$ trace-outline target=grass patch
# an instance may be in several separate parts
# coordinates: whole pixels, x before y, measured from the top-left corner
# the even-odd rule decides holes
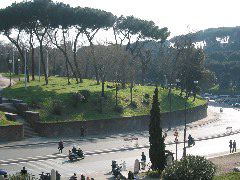
[[[152,98],[155,87],[151,86],[147,86],[135,85],[133,89],[133,101],[137,104],[137,108],[130,107],[130,89],[128,88],[119,90],[118,97],[118,104],[122,107],[122,111],[118,111],[114,110],[115,104],[115,89],[110,89],[105,87],[105,95],[106,97],[103,102],[103,112],[99,113],[101,92],[101,85],[97,85],[96,81],[84,79],[84,83],[77,84],[72,80],[71,84],[67,86],[67,79],[62,77],[50,77],[48,86],[44,85],[43,77],[41,82],[36,81],[32,81],[27,85],[27,89],[24,88],[24,82],[19,82],[15,85],[7,88],[3,90],[3,95],[4,97],[21,99],[30,104],[41,107],[38,111],[40,112],[41,120],[46,122],[51,121],[85,120],[98,119],[109,119],[114,117],[131,116],[148,115],[150,111],[152,100]],[[90,94],[88,101],[86,103],[82,103],[76,107],[73,107],[72,98],[73,93],[81,90],[88,90]],[[169,90],[160,88],[159,92],[161,112],[165,112],[169,110],[169,103],[167,95]],[[172,103],[172,109],[175,110],[184,109],[184,98],[179,97],[180,91],[176,90],[173,90]],[[61,105],[65,112],[58,116],[49,112],[52,107],[51,102],[57,100],[62,103]],[[193,102],[193,98],[190,98],[187,103],[187,108],[191,108],[207,103],[203,100],[198,98]],[[114,85],[110,81],[105,84]],[[147,100],[149,103],[142,103]],[[148,94],[149,98],[144,95]]]
[[[19,124],[17,122],[9,121],[7,120],[4,113],[0,111],[0,126],[4,126],[13,125]]]
[[[230,172],[222,175],[216,176],[212,179],[215,180],[239,180],[240,178],[240,173],[238,172]]]

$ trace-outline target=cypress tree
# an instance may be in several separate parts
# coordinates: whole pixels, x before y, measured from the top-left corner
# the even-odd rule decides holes
[[[162,133],[161,123],[160,114],[160,108],[158,98],[158,89],[156,86],[153,97],[152,108],[150,112],[150,116],[149,133],[150,134],[149,139],[150,145],[149,154],[150,160],[152,164],[152,170],[163,170],[165,166],[165,145],[164,141],[165,139]]]

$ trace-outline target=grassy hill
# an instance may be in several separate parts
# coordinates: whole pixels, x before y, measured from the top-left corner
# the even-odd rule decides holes
[[[99,111],[100,107],[101,85],[97,85],[96,81],[84,79],[84,82],[80,84],[76,84],[73,82],[68,86],[66,78],[58,77],[49,77],[49,85],[44,85],[43,78],[41,82],[36,81],[32,81],[27,85],[27,89],[24,88],[24,82],[19,82],[14,86],[4,89],[3,96],[10,98],[14,98],[21,99],[33,106],[38,107],[37,111],[40,111],[41,121],[58,121],[79,120],[108,119],[113,117],[132,116],[147,115],[150,111],[154,86],[147,86],[135,85],[133,89],[133,100],[137,107],[130,106],[130,92],[129,88],[119,90],[119,96],[118,101],[123,111],[114,111],[115,103],[115,88],[111,89],[105,87],[105,91],[106,97],[103,102],[103,113]],[[88,102],[79,104],[76,108],[72,103],[74,102],[73,93],[82,90],[88,90],[90,94]],[[179,91],[174,89],[172,99],[172,110],[184,109],[184,99],[179,96]],[[165,112],[169,110],[169,104],[167,94],[168,90],[161,88],[159,92],[161,111]],[[194,103],[190,97],[187,103],[187,107],[191,108],[205,103],[205,100],[197,99]],[[57,115],[53,113],[53,107],[59,109],[61,115]],[[105,85],[114,85],[111,81]],[[144,97],[148,93],[149,98]]]
[[[19,124],[17,122],[9,121],[7,120],[4,113],[0,111],[0,126],[5,126]]]

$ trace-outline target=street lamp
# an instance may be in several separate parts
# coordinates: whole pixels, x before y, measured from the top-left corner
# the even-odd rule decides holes
[[[25,54],[24,61],[25,59],[24,68],[24,78],[25,86],[25,90],[27,87],[27,51],[25,48]]]
[[[187,122],[186,124],[187,116],[187,103],[188,97],[187,92],[186,90],[185,100],[184,111],[185,109],[184,114],[184,144],[183,153],[183,157],[186,157],[186,126]],[[193,81],[193,82],[195,85],[195,87],[198,83],[198,81]],[[187,80],[186,83],[185,87],[187,88]]]
[[[20,80],[20,61],[22,60],[18,59],[17,62],[18,60],[18,70],[19,82]]]
[[[12,78],[11,69],[9,69],[10,75],[10,86],[9,84],[10,88],[12,84]],[[9,60],[9,61],[10,67],[13,61],[10,59]]]
[[[169,92],[169,115],[168,126],[168,130],[171,130],[171,120],[172,116],[171,118],[172,112],[172,86],[173,88],[175,84],[171,84],[170,82],[169,87],[170,87]],[[180,81],[179,79],[176,79],[176,80],[177,85]]]

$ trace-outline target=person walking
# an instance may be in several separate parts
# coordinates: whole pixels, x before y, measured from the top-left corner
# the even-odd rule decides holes
[[[234,139],[233,143],[233,147],[232,152],[236,152],[236,141]]]
[[[59,153],[62,153],[63,147],[64,149],[63,141],[61,141],[63,140],[59,141],[58,145]]]
[[[84,134],[85,130],[83,126],[81,126],[80,133],[81,131],[81,136],[84,137]]]
[[[230,154],[232,151],[233,144],[231,139],[229,142]]]

